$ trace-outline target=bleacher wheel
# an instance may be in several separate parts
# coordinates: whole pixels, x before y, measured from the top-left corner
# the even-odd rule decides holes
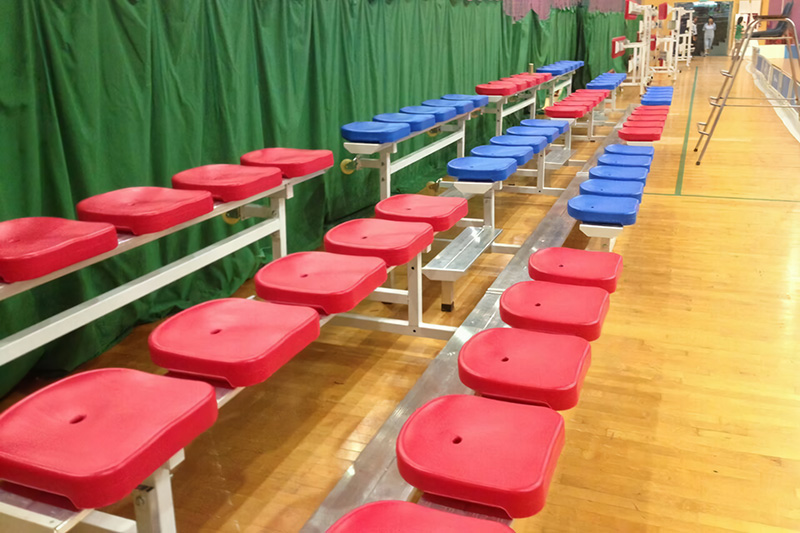
[[[438,128],[433,128],[427,131],[427,135],[430,137],[435,137],[439,135],[441,131],[440,128],[436,127]]]
[[[356,161],[351,159],[345,159],[340,162],[340,168],[343,173],[347,175],[353,174],[357,170],[358,166]]]
[[[429,181],[426,185],[427,188],[435,192],[439,192],[441,179],[434,181]]]
[[[239,210],[238,208],[231,211],[224,213],[222,216],[223,221],[229,225],[234,225],[240,221]]]

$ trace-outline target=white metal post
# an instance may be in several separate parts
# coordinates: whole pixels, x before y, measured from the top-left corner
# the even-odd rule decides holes
[[[465,156],[466,125],[467,117],[463,117],[458,120],[458,130],[461,136],[459,140],[456,143],[457,153],[457,157],[461,158]]]
[[[380,165],[379,169],[380,177],[380,188],[381,200],[388,199],[391,195],[391,155],[388,150],[380,152],[380,158],[379,156]]]
[[[137,533],[177,533],[169,468],[161,467],[141,485],[134,490],[133,494],[137,526]]]
[[[270,198],[271,206],[273,210],[273,215],[279,222],[279,228],[277,232],[273,233],[271,237],[272,241],[272,249],[273,259],[284,257],[288,254],[287,243],[286,208],[286,199],[284,195],[281,195]]]
[[[407,265],[408,291],[408,323],[412,328],[417,327],[422,323],[422,265],[421,254],[417,254]]]
[[[484,226],[495,227],[495,190],[493,187],[484,193],[483,199],[484,215]]]

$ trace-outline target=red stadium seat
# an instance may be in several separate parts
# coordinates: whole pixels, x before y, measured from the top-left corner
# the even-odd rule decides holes
[[[125,497],[167,461],[213,424],[218,416],[214,388],[206,383],[161,376],[128,369],[111,368],[80,373],[61,380],[38,391],[15,404],[0,415],[0,478],[15,484],[66,497],[79,509],[92,509],[110,505]]]
[[[281,170],[285,178],[292,178],[304,176],[330,168],[334,163],[333,153],[328,150],[313,150],[275,147],[277,148],[265,148],[244,154],[240,159],[241,165],[277,167]]]
[[[427,493],[503,509],[512,519],[533,516],[543,508],[549,486],[564,440],[564,420],[556,411],[545,407],[519,404],[466,395],[452,395],[433,399],[411,415],[401,430],[397,440],[397,465],[401,475],[408,483]]]
[[[555,410],[569,409],[577,405],[581,386],[590,365],[590,345],[585,339],[570,335],[556,335],[513,328],[494,328],[482,331],[471,338],[463,345],[458,358],[459,375],[462,382],[483,396],[517,402],[546,405]]]
[[[229,298],[205,302],[178,313],[158,326],[149,337],[149,346],[153,362],[173,372],[196,375],[225,381],[234,387],[250,386],[264,381],[319,336],[319,315],[316,310],[307,307],[286,305],[242,299]]]
[[[116,230],[113,225],[105,223],[86,222],[50,217],[30,217],[0,222],[0,241],[3,245],[0,249],[0,280],[9,283],[37,278],[114,249],[118,242]]]
[[[361,257],[323,252],[300,252],[283,257],[264,266],[255,276],[256,293],[263,299],[271,302],[312,307],[325,314],[343,313],[350,310],[387,280],[386,264],[382,259],[375,257]]]
[[[327,533],[420,533],[424,532],[437,533],[513,533],[512,529],[497,522],[453,514],[428,508],[405,501],[378,501],[361,506],[348,513],[327,530]]]
[[[252,167],[237,165],[216,164],[198,167],[186,170],[174,175],[172,179],[172,186],[177,189],[201,190],[210,191],[214,198],[224,202],[230,202],[245,199],[281,185],[282,181],[282,171],[275,167]]]
[[[407,263],[416,256],[426,250],[433,241],[434,230],[429,224],[414,222],[402,222],[380,219],[357,219],[340,224],[327,232],[324,239],[326,252],[358,256],[380,257],[389,266],[395,266]]]
[[[560,247],[549,247],[537,251],[531,255],[529,259],[528,270],[530,277],[535,280],[552,282],[565,284],[598,287],[610,293],[615,292],[618,280],[621,274],[623,265],[622,257],[615,253],[583,250]]]
[[[77,204],[77,213],[80,220],[95,222],[106,222],[114,225],[119,231],[128,232],[138,235],[158,232],[188,221],[212,211],[214,206],[211,193],[207,191],[181,190],[157,187],[132,187],[105,193],[85,199]]]
[[[509,326],[549,333],[576,335],[591,341],[599,338],[604,320],[609,306],[609,295],[607,291],[594,287],[575,286],[543,281],[519,282],[506,289],[500,299],[500,318]]]
[[[379,202],[375,208],[376,216],[382,219],[409,222],[420,222],[430,224],[436,232],[444,231],[451,228],[460,220],[468,214],[468,201],[463,198],[438,196],[430,196],[415,194],[402,194],[389,197]]]

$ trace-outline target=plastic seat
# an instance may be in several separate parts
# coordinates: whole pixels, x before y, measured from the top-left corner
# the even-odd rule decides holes
[[[389,266],[395,266],[405,264],[419,254],[425,251],[433,242],[434,231],[430,224],[417,222],[403,222],[381,219],[356,219],[342,223],[328,231],[324,238],[325,251],[332,253],[359,256],[379,257]]]
[[[569,130],[569,122],[565,120],[545,119],[526,119],[521,121],[521,126],[555,128],[562,134]]]
[[[636,119],[634,120],[629,120],[624,123],[622,127],[635,128],[648,128],[663,130],[665,123],[664,119],[656,118],[657,119],[641,120]]]
[[[606,166],[597,166],[589,169],[589,178],[593,179],[616,180],[627,181],[631,180],[645,183],[649,171],[643,167],[628,167]]]
[[[611,154],[633,156],[642,156],[653,157],[655,152],[654,146],[634,146],[619,144],[612,144],[605,147],[605,154]]]
[[[559,118],[580,118],[587,114],[590,109],[588,106],[580,105],[553,105],[555,106],[550,106],[544,109],[545,114],[550,117]]]
[[[483,95],[479,95],[453,94],[449,94],[442,96],[442,100],[464,100],[471,101],[476,109],[488,105],[489,100],[487,96]]]
[[[462,382],[483,396],[522,403],[545,405],[556,410],[570,409],[577,405],[582,384],[590,365],[591,351],[589,342],[582,338],[571,335],[556,335],[513,328],[492,328],[480,332],[468,340],[461,349],[458,359],[459,376]]]
[[[136,235],[159,232],[212,211],[214,206],[212,195],[209,191],[180,190],[157,187],[132,187],[108,192],[85,199],[77,204],[76,208],[79,220],[94,222],[104,222],[112,224],[120,231],[132,233]]]
[[[376,217],[381,219],[406,222],[427,223],[437,232],[445,231],[451,228],[460,220],[468,215],[468,203],[465,198],[438,196],[429,196],[417,194],[402,194],[392,196],[381,201],[376,205],[375,210]]]
[[[522,518],[534,515],[544,507],[546,496],[564,441],[564,421],[560,414],[546,407],[519,404],[466,395],[452,395],[437,398],[427,403],[411,415],[401,430],[397,440],[397,465],[401,475],[410,484],[427,493],[503,509],[512,518]]]
[[[455,100],[433,99],[423,101],[421,105],[426,106],[440,108],[454,108],[459,116],[460,115],[472,111],[475,107],[471,100]]]
[[[529,146],[525,145],[519,146],[490,145],[477,146],[471,150],[470,155],[477,157],[515,158],[518,166],[526,164],[534,155],[533,149]]]
[[[323,252],[299,252],[280,258],[261,268],[255,277],[256,294],[263,299],[271,302],[312,307],[324,314],[342,313],[350,310],[387,280],[386,262],[377,257],[361,257]]]
[[[560,247],[549,247],[537,251],[530,256],[528,264],[528,272],[531,278],[538,281],[546,281],[574,285],[599,287],[610,293],[615,292],[623,266],[622,257],[616,253],[582,250]]]
[[[436,123],[444,122],[450,120],[456,116],[456,110],[452,107],[440,107],[424,106],[410,106],[401,108],[400,112],[410,114],[435,115]]]
[[[214,388],[207,383],[172,378],[128,369],[111,368],[79,373],[56,382],[26,397],[0,414],[0,478],[15,484],[66,497],[79,509],[95,509],[115,503],[126,496],[167,461],[213,424],[218,416]]]
[[[580,194],[616,197],[629,197],[634,198],[641,203],[644,189],[644,182],[636,181],[604,180],[600,179],[589,179],[580,184]]]
[[[53,217],[28,217],[0,222],[0,280],[10,283],[34,279],[114,249],[118,242],[116,230],[113,225],[105,223],[85,222]]]
[[[596,224],[618,225],[623,226],[635,224],[639,206],[638,200],[627,197],[615,197],[581,194],[569,200],[568,205],[568,214],[577,220],[587,223]]]
[[[459,180],[466,181],[489,182],[495,182],[505,180],[513,174],[517,168],[517,160],[510,158],[475,157],[469,156],[468,157],[458,158],[450,161],[447,167],[449,175]]]
[[[205,302],[180,312],[159,325],[149,336],[149,349],[154,363],[173,372],[196,375],[226,382],[234,387],[250,386],[263,382],[319,336],[319,312],[308,307],[284,305],[246,299],[230,298]]]
[[[644,106],[666,106],[671,105],[672,101],[671,97],[668,98],[664,97],[643,97],[641,100],[641,104]]]
[[[542,136],[518,135],[502,135],[493,137],[489,140],[491,145],[508,146],[527,146],[531,148],[536,155],[547,147],[548,143],[547,138]]]
[[[507,129],[507,134],[514,135],[537,136],[545,137],[548,143],[552,143],[560,134],[556,128],[531,127],[525,126],[515,126]]]
[[[664,114],[668,114],[670,110],[669,106],[639,106],[634,109],[633,113],[647,113]]]
[[[667,114],[633,114],[627,118],[625,124],[636,127],[643,127],[647,126],[639,123],[647,123],[654,122],[659,123],[656,125],[662,127],[665,125]]]
[[[652,158],[647,156],[633,156],[613,154],[602,154],[598,159],[598,164],[602,166],[640,167],[649,169],[652,162]]]
[[[252,151],[241,156],[240,161],[242,165],[277,167],[282,171],[284,178],[293,178],[305,176],[328,169],[334,164],[333,153],[329,150],[316,150],[274,147]]]
[[[578,95],[587,94],[600,96],[604,99],[609,98],[611,94],[611,90],[601,89],[581,89],[574,92],[573,94]]]
[[[464,516],[433,509],[405,501],[378,501],[361,506],[349,512],[328,529],[326,533],[415,533],[432,532],[439,533],[514,533],[512,529],[497,522]]]
[[[172,176],[172,186],[177,189],[198,190],[204,190],[210,192],[214,198],[224,202],[242,200],[282,185],[282,171],[276,167],[255,167],[238,165],[216,164],[202,166],[182,171]]]
[[[410,135],[411,131],[410,125],[406,123],[392,122],[355,122],[341,126],[341,134],[344,139],[352,142],[373,143],[380,144],[394,142]]]
[[[656,127],[637,127],[625,124],[618,131],[618,136],[622,139],[631,142],[654,142],[660,140],[664,128]]]
[[[656,109],[652,112],[648,112],[644,110],[640,110],[643,108],[637,108],[637,110],[632,113],[629,118],[635,117],[641,120],[661,120],[665,121],[669,113],[660,109]]]
[[[475,92],[481,95],[490,95],[507,96],[515,94],[517,91],[516,85],[508,82],[493,82],[489,83],[476,85]]]
[[[499,306],[501,320],[512,327],[548,333],[580,336],[589,341],[599,338],[604,320],[609,306],[609,292],[596,287],[571,285],[542,281],[519,282],[506,289],[500,299]]]
[[[532,81],[525,78],[519,78],[508,77],[502,78],[498,81],[515,85],[517,92],[526,90],[534,85],[533,84]]]
[[[387,113],[373,116],[373,120],[378,122],[397,123],[405,123],[409,125],[411,133],[424,130],[434,126],[436,123],[436,118],[433,114],[429,115],[402,113]]]

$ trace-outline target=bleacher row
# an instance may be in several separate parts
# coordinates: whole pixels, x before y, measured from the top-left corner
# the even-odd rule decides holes
[[[568,214],[584,224],[601,226],[600,233],[607,227],[621,228],[635,223],[644,192],[644,188],[655,151],[652,146],[644,146],[613,144],[606,147],[605,153],[598,158],[598,165],[589,170],[589,179],[580,184],[580,195],[568,200]],[[669,108],[663,102],[671,102],[671,87],[669,91],[657,90],[655,94],[648,91],[650,104],[637,107],[618,131],[619,138],[627,141],[652,142],[660,139]],[[643,103],[647,95],[642,98]]]
[[[248,198],[280,186],[284,179],[297,178],[326,170],[333,165],[333,153],[327,150],[302,150],[286,148],[268,148],[243,154],[240,165],[208,165],[182,171],[172,178],[173,188],[155,187],[132,187],[100,194],[80,201],[76,207],[78,220],[52,217],[28,217],[0,222],[0,240],[5,244],[0,251],[0,281],[11,283],[34,279],[114,249],[124,234],[140,235],[158,232],[189,221],[212,211],[216,201],[225,203]]]
[[[512,519],[533,516],[545,506],[546,494],[564,443],[564,420],[556,411],[575,407],[590,363],[591,351],[589,341],[598,339],[609,305],[609,293],[615,291],[623,262],[618,254],[549,247],[531,255],[527,270],[533,281],[520,282],[506,289],[499,301],[500,318],[511,327],[486,329],[470,338],[458,353],[458,377],[480,396],[450,395],[432,400],[412,414],[401,429],[396,445],[398,470],[406,481],[427,495],[445,499],[448,507],[469,509],[469,504],[501,509]],[[348,513],[328,531],[335,533],[378,531],[381,524],[394,524],[398,531],[465,531],[477,533],[508,532],[511,528],[485,520],[458,516],[406,502],[388,501],[367,504]]]
[[[223,299],[202,303],[171,317],[151,332],[149,346],[153,362],[169,372],[165,377],[117,367],[73,375],[42,389],[0,414],[0,479],[64,498],[79,509],[95,509],[119,501],[156,472],[169,471],[172,458],[216,420],[217,410],[242,389],[262,382],[318,337],[321,325],[380,291],[392,268],[409,264],[409,325],[421,324],[421,308],[412,306],[412,273],[437,232],[450,229],[468,214],[465,198],[396,194],[376,204],[375,218],[351,220],[335,227],[324,236],[325,251],[302,252],[280,257],[260,269],[255,278],[256,294],[263,300]],[[541,510],[564,438],[563,419],[555,410],[574,407],[590,361],[589,341],[597,339],[623,264],[618,255],[549,247],[530,256],[530,282],[519,283],[506,290],[500,300],[500,316],[511,328],[485,330],[468,341],[460,352],[458,372],[463,382],[482,396],[445,396],[428,403],[409,418],[396,445],[402,477],[420,490],[441,497],[503,509],[512,519],[531,515]],[[174,175],[173,188],[133,188],[101,194],[78,203],[79,222],[62,219],[24,219],[0,223],[0,239],[15,243],[0,255],[0,278],[10,283],[63,268],[116,245],[116,232],[142,234],[186,222],[214,208],[214,203],[245,199],[279,185],[282,179],[322,172],[334,164],[331,151],[273,148],[244,154],[240,165],[209,165]],[[502,181],[567,131],[571,121],[530,119],[448,164],[448,174],[462,181],[489,182]],[[482,95],[446,95],[441,99],[341,128],[344,138],[359,142],[390,142],[486,105]],[[433,531],[509,531],[505,526],[431,510],[405,502],[383,502],[358,509],[340,521],[331,531],[370,531],[370,520],[409,520],[409,525],[429,524]],[[607,181],[645,181],[629,177],[648,158],[630,146],[610,146],[597,168],[622,168],[604,176]],[[606,90],[575,93],[574,104],[585,116],[609,96]],[[566,72],[579,67],[571,61],[546,73]],[[599,198],[619,197],[595,182],[595,189],[609,192]],[[531,443],[520,452],[519,441]],[[133,406],[126,398],[140,398]]]

